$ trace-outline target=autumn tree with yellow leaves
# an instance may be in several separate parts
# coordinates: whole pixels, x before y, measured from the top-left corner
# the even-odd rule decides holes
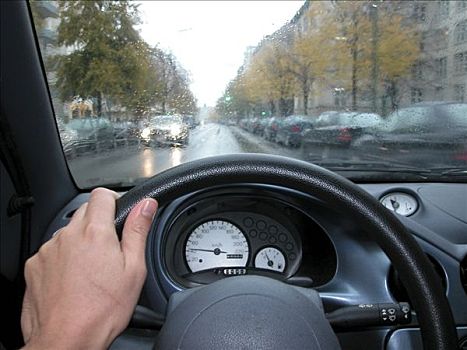
[[[290,71],[290,57],[286,46],[282,40],[271,40],[263,44],[260,51],[252,58],[252,61],[245,72],[245,91],[252,100],[269,106],[271,111],[274,112],[275,106],[274,101],[278,101],[279,115],[284,116],[291,113],[290,100],[293,96],[293,76]]]
[[[267,105],[273,114],[275,106],[279,105],[279,115],[284,116],[291,113],[288,103],[296,96],[302,97],[304,113],[308,112],[308,100],[310,95],[326,91],[332,86],[338,86],[351,93],[352,109],[357,110],[360,105],[359,99],[365,94],[374,96],[372,100],[390,98],[392,108],[396,108],[398,95],[398,86],[409,74],[413,65],[419,57],[419,38],[415,29],[409,26],[402,15],[398,13],[395,5],[389,2],[362,1],[310,2],[301,17],[308,23],[306,30],[300,30],[297,24],[287,24],[280,30],[260,43],[248,64],[234,80],[235,84],[229,84],[230,88],[229,93],[253,108],[258,105]]]
[[[384,87],[386,95],[390,98],[391,107],[394,111],[398,106],[397,99],[400,97],[397,91],[399,83],[410,75],[411,69],[418,59],[420,55],[420,38],[417,32],[412,28],[408,27],[403,24],[403,18],[399,15],[389,15],[380,19],[380,24],[383,29],[381,32],[381,40],[378,46],[378,63],[380,67],[380,79]]]
[[[419,56],[419,38],[416,31],[407,24],[404,24],[404,19],[393,7],[391,3],[385,3],[369,1],[343,1],[334,3],[334,8],[331,14],[334,19],[328,22],[331,26],[339,28],[340,33],[337,37],[339,44],[334,46],[335,56],[337,58],[336,77],[344,82],[346,87],[350,87],[352,99],[352,108],[357,110],[359,89],[368,89],[371,80],[376,80],[379,85],[384,86],[385,92],[389,94],[393,108],[394,106],[397,92],[396,87],[399,81],[410,73],[411,68]],[[375,77],[374,67],[377,72]]]
[[[315,2],[304,15],[307,22],[312,24],[319,21],[319,25],[314,26],[310,26],[308,30],[304,32],[297,31],[287,56],[288,62],[287,61],[288,70],[292,73],[294,80],[294,93],[302,97],[304,114],[308,114],[308,101],[311,90],[314,84],[321,84],[333,79],[332,69],[335,65],[332,59],[336,46],[336,38],[338,34],[337,28],[332,21],[324,2]]]
[[[245,85],[243,81],[243,74],[239,74],[231,81],[230,81],[223,95],[217,102],[217,113],[224,116],[230,117],[234,117],[238,118],[248,116],[250,113],[252,108],[254,108],[254,101],[250,101],[248,94],[246,94],[245,89]]]

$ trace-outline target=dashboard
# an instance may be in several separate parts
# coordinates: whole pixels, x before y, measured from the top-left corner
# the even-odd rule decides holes
[[[226,187],[212,187],[180,198],[160,209],[149,235],[147,249],[148,277],[140,303],[160,313],[166,313],[169,298],[173,293],[237,275],[250,274],[266,276],[294,285],[313,288],[319,292],[325,311],[329,312],[344,306],[368,303],[389,303],[410,301],[386,255],[346,213],[338,212],[331,203],[325,203],[312,196],[281,187],[258,184],[239,184]],[[389,210],[393,210],[429,257],[442,282],[451,305],[460,338],[467,337],[467,271],[466,266],[467,246],[467,185],[463,184],[366,184],[360,186],[378,199]],[[422,348],[416,322],[404,328],[383,327],[338,333],[339,339],[344,349],[371,348]],[[66,224],[73,212],[88,198],[88,194],[82,194],[69,203],[50,225],[47,239],[60,227]],[[355,335],[361,336],[362,342],[355,342]]]

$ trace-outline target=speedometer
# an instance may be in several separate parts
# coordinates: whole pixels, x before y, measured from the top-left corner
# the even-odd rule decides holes
[[[229,222],[218,220],[206,222],[198,226],[192,231],[188,237],[185,248],[185,259],[191,272],[196,272],[215,268],[226,267],[245,267],[247,263],[249,255],[249,245],[244,235],[239,228]]]

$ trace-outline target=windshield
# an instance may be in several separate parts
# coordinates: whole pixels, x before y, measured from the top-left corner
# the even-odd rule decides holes
[[[230,153],[258,152],[292,157],[320,165],[357,181],[466,181],[467,174],[467,1],[140,1],[30,1],[35,26],[61,140],[71,173],[80,188],[131,186],[168,168],[199,158]]]

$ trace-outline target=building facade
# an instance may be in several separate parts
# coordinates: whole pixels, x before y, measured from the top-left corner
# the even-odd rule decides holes
[[[33,1],[31,4],[36,31],[44,64],[46,67],[46,71],[55,114],[61,116],[65,114],[63,103],[59,102],[58,93],[56,86],[57,78],[56,72],[52,64],[48,59],[48,58],[58,54],[62,54],[65,52],[65,48],[57,46],[57,29],[60,23],[58,6],[56,1]]]
[[[415,22],[421,38],[420,43],[421,57],[412,69],[411,83],[407,87],[403,99],[404,105],[424,101],[432,101],[445,100],[467,102],[466,86],[467,78],[467,1],[432,1],[418,2],[414,4],[401,2],[401,12]]]
[[[402,16],[407,23],[417,32],[419,40],[419,57],[412,67],[409,75],[399,82],[397,89],[397,107],[404,107],[414,103],[425,101],[454,101],[467,102],[467,1],[439,1],[416,1],[368,2],[367,6],[384,7]],[[351,102],[351,94],[348,88],[337,79],[324,85],[316,83],[311,90],[308,99],[308,110],[304,111],[303,96],[294,96],[294,113],[315,115],[325,110],[334,110],[353,109]],[[297,37],[304,34],[313,26],[319,25],[320,21],[317,17],[311,18],[306,14],[315,4],[307,0],[295,16],[286,26],[291,29]],[[362,89],[359,94],[357,110],[367,111],[372,109],[372,89]],[[380,84],[377,102],[377,111],[381,114],[386,114],[391,111],[387,97],[383,92],[385,88]],[[335,2],[329,1],[325,6],[330,12]],[[336,37],[336,40],[344,40],[344,37]]]

